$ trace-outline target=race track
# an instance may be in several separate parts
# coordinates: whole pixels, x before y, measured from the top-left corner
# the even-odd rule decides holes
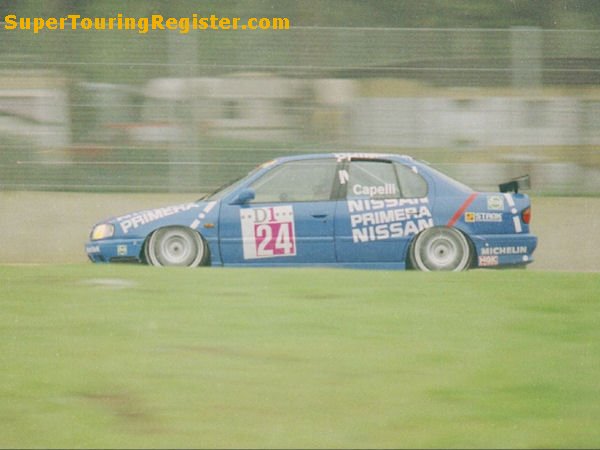
[[[0,264],[39,263],[82,263],[87,261],[83,248],[91,227],[97,220],[137,210],[193,200],[198,196],[191,194],[108,194],[39,192],[0,192]],[[529,267],[533,270],[600,272],[600,257],[597,245],[600,240],[600,198],[584,197],[535,197],[533,201],[533,213],[532,230],[540,239],[534,262]]]

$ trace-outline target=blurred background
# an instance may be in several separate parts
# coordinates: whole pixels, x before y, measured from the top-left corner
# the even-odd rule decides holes
[[[205,1],[50,1],[0,2],[0,15],[55,17],[78,14],[84,17],[147,16],[154,14],[173,16],[288,17],[293,27],[286,31],[151,31],[144,35],[133,31],[10,31],[0,28],[0,191],[144,192],[207,192],[249,171],[254,166],[275,156],[333,150],[406,153],[429,162],[475,188],[491,189],[511,177],[530,173],[534,194],[600,195],[600,2],[593,0],[435,0]]]

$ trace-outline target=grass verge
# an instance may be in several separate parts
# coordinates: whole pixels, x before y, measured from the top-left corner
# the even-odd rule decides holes
[[[238,269],[174,270],[132,266],[0,266],[1,382],[0,447],[214,447],[539,447],[598,447],[600,443],[600,326],[600,274],[537,273],[529,271],[475,271],[456,274],[306,269]]]

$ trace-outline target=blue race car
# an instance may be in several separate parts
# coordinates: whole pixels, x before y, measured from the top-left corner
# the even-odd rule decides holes
[[[95,262],[133,261],[160,266],[282,266],[325,265],[347,267],[461,271],[475,267],[521,266],[531,263],[538,239],[530,233],[531,208],[529,196],[517,192],[528,185],[528,176],[500,185],[500,192],[488,193],[477,192],[412,157],[389,154],[333,153],[278,158],[259,166],[242,179],[198,201],[137,212],[106,220],[95,225],[85,248],[89,258]]]

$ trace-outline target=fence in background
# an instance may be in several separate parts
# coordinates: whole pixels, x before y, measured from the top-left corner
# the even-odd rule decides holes
[[[0,30],[2,69],[0,73],[0,189],[24,189],[102,191],[175,191],[206,192],[250,170],[254,165],[278,155],[336,150],[385,151],[406,153],[424,158],[475,187],[488,190],[506,178],[530,172],[537,192],[600,194],[600,31],[552,30],[521,28],[502,30],[468,29],[389,29],[301,27],[285,31],[148,32],[145,36],[131,31],[43,31],[38,34]]]

